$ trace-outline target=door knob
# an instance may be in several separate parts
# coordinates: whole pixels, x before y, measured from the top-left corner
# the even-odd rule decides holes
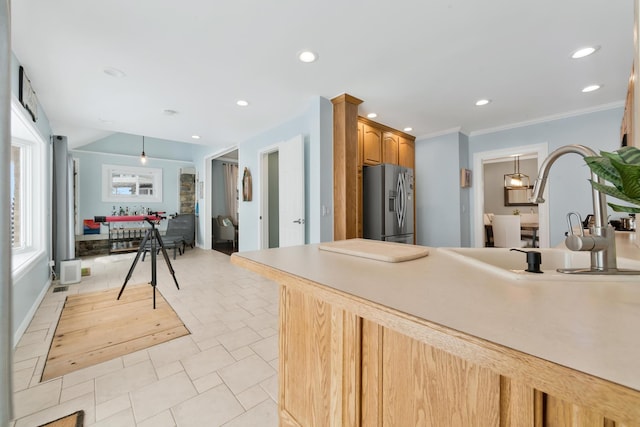
[[[298,220],[294,220],[293,223],[302,224],[306,223],[305,222],[304,219],[296,219]]]

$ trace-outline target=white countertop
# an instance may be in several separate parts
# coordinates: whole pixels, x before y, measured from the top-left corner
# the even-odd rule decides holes
[[[512,280],[474,268],[431,247],[428,257],[399,263],[390,263],[319,250],[318,244],[234,254],[276,269],[450,328],[565,366],[635,389],[640,391],[640,276],[633,282],[532,281]],[[635,234],[627,233],[618,240],[617,251],[619,256],[640,259],[640,248],[634,245]]]

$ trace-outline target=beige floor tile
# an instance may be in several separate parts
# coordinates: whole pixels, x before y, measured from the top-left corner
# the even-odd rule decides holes
[[[243,406],[247,410],[253,407],[267,399],[269,399],[269,395],[258,385],[256,385],[238,394],[237,393],[237,398]]]
[[[128,408],[112,415],[105,419],[97,421],[95,424],[92,424],[93,427],[136,427],[136,423],[134,418],[132,409]]]
[[[137,422],[137,427],[173,427],[177,425],[170,410],[167,410],[160,413],[141,422]]]
[[[180,361],[174,361],[176,362],[169,363],[156,368],[156,374],[158,379],[162,379],[183,371],[184,371],[184,367]]]
[[[60,401],[63,402],[91,393],[95,392],[95,380],[90,380],[82,383],[78,384],[68,387],[64,387],[64,382],[62,388]]]
[[[265,401],[250,409],[246,412],[224,425],[224,427],[254,427],[258,426],[265,427],[277,427],[279,424],[277,408],[276,403],[270,400],[265,400]]]
[[[279,347],[278,336],[274,335],[274,336],[269,337],[250,345],[250,348],[264,360],[268,362],[278,357]]]
[[[217,337],[220,342],[228,351],[232,351],[240,348],[254,343],[261,340],[263,338],[249,327],[245,327],[238,330],[220,335]]]
[[[14,398],[14,413],[16,418],[21,418],[25,416],[54,406],[59,403],[62,386],[62,379],[56,379],[41,384],[37,386],[15,393]]]
[[[96,405],[96,420],[101,421],[109,418],[110,417],[127,409],[131,409],[131,403],[130,398],[128,394],[123,394],[116,398]]]
[[[123,369],[123,363],[121,358],[117,358],[102,363],[75,371],[63,376],[64,388],[68,387],[114,372]]]
[[[135,253],[83,260],[83,266],[91,267],[92,275],[71,286],[67,292],[53,293],[49,290],[20,343],[14,362],[15,394],[21,416],[12,427],[33,427],[69,414],[79,409],[85,410],[85,425],[154,427],[227,425],[235,427],[246,425],[265,427],[276,426],[278,305],[279,291],[278,285],[255,274],[230,264],[228,256],[200,249],[188,249],[186,254],[172,262],[181,290],[176,289],[171,276],[161,261],[158,267],[158,289],[190,330],[190,335],[74,372],[45,383],[40,383],[44,362],[65,298],[69,295],[121,287]],[[137,265],[129,284],[146,283],[150,277],[150,262],[144,262]]]
[[[269,364],[256,355],[244,359],[233,364],[223,369],[219,370],[219,374],[223,380],[229,387],[233,393],[237,394],[262,381],[276,374],[276,372]]]
[[[194,354],[196,354],[200,351],[197,345],[193,341],[189,335],[187,335],[158,345],[150,348],[148,350],[149,355],[155,367],[159,367],[179,360]]]
[[[94,395],[91,393],[86,395],[73,399],[29,415],[16,420],[15,427],[30,427],[39,426],[46,423],[60,418],[73,413],[79,410],[84,410],[85,425],[92,425],[95,421],[95,412]]]
[[[197,395],[197,392],[186,373],[182,372],[148,385],[131,393],[131,397],[135,418],[138,422],[144,420],[183,402]]]
[[[235,359],[221,346],[217,346],[210,349],[188,357],[182,360],[183,365],[190,378],[194,380],[212,372],[216,371],[235,362]]]
[[[125,393],[138,389],[154,382],[157,380],[156,372],[150,360],[131,366],[96,378],[96,403],[99,404],[105,402]]]
[[[202,393],[210,389],[223,383],[222,379],[220,377],[216,372],[212,372],[193,381],[194,385],[199,393]]]
[[[260,383],[260,386],[268,393],[270,397],[273,401],[278,402],[278,375],[273,375],[273,376],[264,381]]]
[[[182,427],[205,425],[209,427],[220,426],[236,417],[244,412],[244,410],[231,391],[224,385],[220,385],[210,390],[174,407],[172,410],[177,426]]]

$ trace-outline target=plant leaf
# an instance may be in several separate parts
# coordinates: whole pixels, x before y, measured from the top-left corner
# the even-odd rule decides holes
[[[592,180],[589,180],[593,188],[605,194],[627,202],[631,203],[635,205],[640,206],[640,199],[628,197],[625,193],[614,187],[601,184]]]
[[[592,157],[585,157],[585,161],[590,170],[598,176],[609,182],[619,189],[623,188],[622,187],[622,181],[619,173],[617,169],[613,166],[611,162],[608,158],[602,157],[590,156]]]
[[[640,165],[640,151],[637,147],[631,146],[627,146],[617,150],[622,162],[632,165]]]
[[[618,172],[621,178],[622,184],[622,191],[629,197],[636,199],[640,198],[640,165],[627,164],[614,161],[611,162]]]
[[[617,152],[609,152],[601,151],[601,156],[610,160],[613,160],[623,162],[623,160],[619,153]]]
[[[611,203],[607,204],[616,212],[638,213],[640,213],[640,207],[634,207],[619,205]]]

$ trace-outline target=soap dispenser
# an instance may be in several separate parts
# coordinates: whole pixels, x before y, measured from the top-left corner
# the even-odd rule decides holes
[[[526,272],[535,273],[544,273],[540,268],[542,261],[541,253],[538,251],[524,251],[519,249],[515,249],[510,249],[510,251],[514,251],[521,252],[526,254],[526,261],[528,266],[525,270]]]

